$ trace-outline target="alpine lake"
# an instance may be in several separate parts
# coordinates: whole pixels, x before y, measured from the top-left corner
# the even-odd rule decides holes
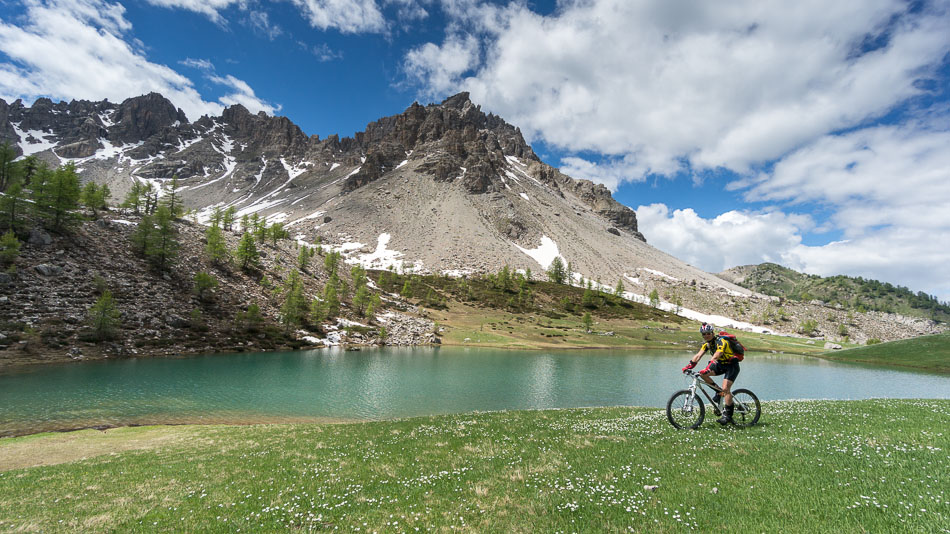
[[[612,406],[664,407],[671,394],[688,385],[680,370],[692,354],[688,351],[522,351],[451,347],[384,348],[355,351],[328,349],[288,352],[221,354],[192,357],[131,359],[48,365],[0,374],[0,437],[78,428],[162,424],[234,424],[376,420],[462,412]],[[796,355],[748,353],[735,387],[751,388],[762,401],[796,399],[950,398],[950,377],[843,363]]]

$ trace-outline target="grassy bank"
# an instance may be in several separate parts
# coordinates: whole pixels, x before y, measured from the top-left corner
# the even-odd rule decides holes
[[[902,368],[907,368],[923,370],[945,374],[950,374],[950,332],[940,334],[896,341],[846,350],[825,353],[820,356],[830,360],[847,361]]]
[[[659,409],[611,408],[466,414],[358,424],[221,427],[150,427],[40,435],[0,440],[0,531],[89,532],[271,532],[275,531],[402,532],[700,532],[726,529],[753,532],[948,532],[950,505],[946,476],[950,469],[950,401],[871,400],[766,403],[761,425],[742,431],[708,423],[696,432],[673,430]]]

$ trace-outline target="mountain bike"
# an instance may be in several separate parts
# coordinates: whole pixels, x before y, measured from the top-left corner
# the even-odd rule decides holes
[[[674,393],[668,401],[666,411],[669,422],[677,429],[696,429],[704,422],[706,409],[700,393],[707,399],[716,415],[721,415],[725,399],[715,402],[707,390],[712,390],[717,393],[721,393],[721,388],[716,385],[708,385],[697,371],[687,370],[685,374],[691,377],[691,383],[687,388]],[[753,392],[747,389],[740,388],[732,391],[734,404],[733,423],[739,427],[748,427],[757,423],[761,414],[761,409],[759,400]]]

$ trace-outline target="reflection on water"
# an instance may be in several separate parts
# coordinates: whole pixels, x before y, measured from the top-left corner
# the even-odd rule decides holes
[[[595,351],[557,352],[527,352],[444,347],[440,348],[390,348],[352,352],[331,349],[284,353],[239,354],[172,359],[152,359],[94,362],[52,366],[0,377],[0,436],[45,430],[104,425],[169,423],[254,422],[378,419],[482,410],[558,408],[619,405],[664,406],[671,393],[686,384],[679,370],[691,354],[687,352]],[[871,368],[792,355],[749,354],[736,385],[754,390],[764,400],[799,398],[853,399],[886,396],[903,397],[950,398],[950,378],[923,374]]]

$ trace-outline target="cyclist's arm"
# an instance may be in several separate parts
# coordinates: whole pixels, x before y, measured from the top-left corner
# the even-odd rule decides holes
[[[702,348],[691,358],[690,362],[694,364],[698,364],[698,363],[701,359],[703,355],[703,354],[707,352],[706,348]]]

